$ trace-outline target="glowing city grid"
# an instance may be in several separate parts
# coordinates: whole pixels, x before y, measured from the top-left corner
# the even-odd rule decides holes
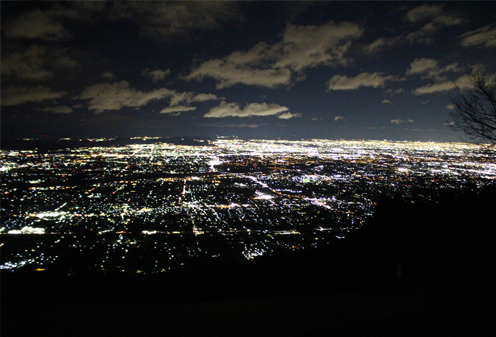
[[[234,138],[219,138],[215,140],[196,140],[196,146],[176,145],[158,142],[142,144],[153,139],[145,137],[132,139],[137,143],[125,146],[68,148],[42,153],[36,150],[1,151],[2,205],[2,222],[0,232],[3,236],[0,269],[22,268],[45,270],[69,266],[68,272],[81,268],[98,272],[158,273],[193,262],[207,263],[213,259],[242,260],[286,250],[315,249],[347,237],[351,231],[359,229],[373,214],[376,203],[384,196],[420,197],[435,204],[437,196],[430,191],[444,189],[477,188],[494,184],[496,176],[495,153],[482,152],[478,146],[464,143],[432,143],[410,142],[305,140],[297,141],[269,140],[245,140]],[[108,139],[92,139],[95,145]]]

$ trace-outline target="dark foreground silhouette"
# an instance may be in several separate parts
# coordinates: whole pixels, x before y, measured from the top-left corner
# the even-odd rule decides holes
[[[2,336],[146,336],[153,335],[176,336],[258,336],[367,335],[425,336],[454,335],[496,335],[495,249],[496,215],[492,208],[496,197],[496,189],[468,190],[420,191],[421,198],[386,198],[378,204],[374,218],[346,240],[341,240],[328,249],[279,254],[250,261],[184,268],[165,275],[58,275],[54,273],[2,272]]]

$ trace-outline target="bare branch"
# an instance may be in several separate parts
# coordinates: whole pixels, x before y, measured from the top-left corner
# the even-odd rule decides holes
[[[457,85],[456,87],[457,93],[455,97],[450,96],[450,100],[454,107],[450,114],[454,121],[453,129],[464,132],[470,140],[479,143],[488,143],[492,146],[496,146],[496,73],[488,74],[479,69],[472,68],[467,72],[470,79],[472,86],[467,92],[462,91]]]

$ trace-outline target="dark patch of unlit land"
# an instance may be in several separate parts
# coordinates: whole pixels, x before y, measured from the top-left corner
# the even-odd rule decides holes
[[[454,284],[440,287],[395,286],[386,291],[348,292],[327,293],[322,295],[280,297],[214,302],[167,303],[32,303],[5,311],[2,318],[2,336],[201,336],[298,336],[321,335],[377,335],[414,336],[467,335],[488,336],[496,334],[496,323],[494,319],[496,311],[496,293],[493,286],[489,284],[471,286]]]
[[[283,254],[237,263],[189,267],[164,275],[91,275],[83,273],[71,275],[26,271],[2,272],[2,336],[316,336],[496,336],[496,289],[494,280],[496,256],[494,246],[496,220],[492,205],[496,197],[495,189],[476,192],[468,191],[448,192],[435,204],[398,198],[379,203],[373,219],[348,240],[341,240],[328,249]]]

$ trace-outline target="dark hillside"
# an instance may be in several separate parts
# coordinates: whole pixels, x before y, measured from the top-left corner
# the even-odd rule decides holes
[[[244,262],[211,264],[207,266],[186,267],[166,275],[84,275],[74,276],[27,272],[2,273],[2,331],[4,336],[54,335],[152,335],[163,331],[175,336],[199,335],[288,336],[327,334],[374,333],[411,336],[422,335],[436,336],[446,333],[454,335],[495,335],[496,327],[493,319],[496,312],[496,293],[492,277],[495,273],[496,251],[494,247],[496,217],[492,207],[496,198],[495,188],[481,191],[462,190],[444,191],[436,201],[429,201],[427,190],[422,198],[407,199],[398,197],[383,200],[378,204],[374,218],[360,230],[327,249],[285,253]]]
[[[493,275],[496,258],[496,251],[492,245],[496,236],[496,214],[493,209],[496,198],[496,190],[492,188],[476,192],[469,190],[450,190],[440,191],[439,200],[426,202],[427,198],[418,197],[410,199],[396,198],[379,203],[374,217],[360,232],[357,239],[367,247],[376,247],[376,252],[395,263],[401,263],[402,277],[406,280],[431,281],[466,280],[487,279]]]

